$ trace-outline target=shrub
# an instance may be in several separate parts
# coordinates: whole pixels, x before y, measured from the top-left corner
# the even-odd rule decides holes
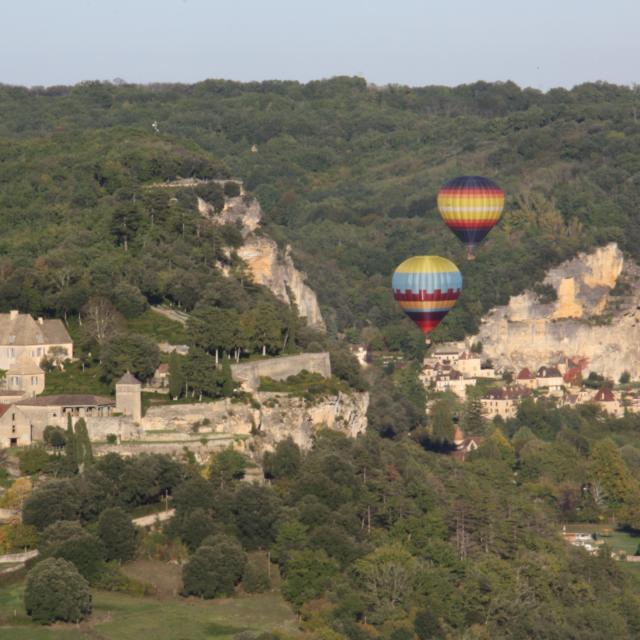
[[[237,182],[231,181],[227,181],[224,185],[224,195],[229,198],[234,197],[238,197],[240,194],[240,186]]]
[[[110,433],[106,435],[106,442],[111,445],[117,444],[117,435],[112,433]]]
[[[50,460],[50,456],[42,446],[34,445],[19,452],[19,467],[22,474],[29,475],[33,475],[42,472],[47,466]]]
[[[104,568],[105,549],[103,545],[99,539],[85,531],[79,535],[75,536],[51,546],[47,550],[46,556],[62,559],[72,563],[78,571],[88,582],[93,583],[97,582]]]
[[[271,583],[265,563],[264,559],[251,558],[246,564],[242,579],[242,586],[245,591],[249,593],[261,593],[270,589]]]
[[[56,449],[60,449],[64,447],[66,443],[66,434],[64,430],[57,426],[49,425],[45,427],[43,434],[43,439],[46,444]]]
[[[26,611],[34,620],[43,624],[49,624],[57,620],[69,622],[77,622],[83,619],[91,613],[91,595],[87,581],[82,577],[73,564],[63,559],[49,558],[37,564],[29,573],[27,577],[25,592],[25,605]]]
[[[183,595],[196,595],[203,598],[213,598],[219,596],[232,595],[235,586],[240,580],[243,574],[246,562],[246,555],[239,545],[222,542],[213,547],[201,546],[194,554],[183,570]]]
[[[136,547],[136,531],[130,517],[125,511],[118,507],[112,507],[104,510],[99,517],[97,533],[105,548],[105,556],[107,560],[114,560],[125,561],[134,558]]]

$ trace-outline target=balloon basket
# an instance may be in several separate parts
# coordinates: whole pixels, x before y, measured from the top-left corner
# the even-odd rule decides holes
[[[468,261],[472,261],[476,259],[475,258],[473,247],[467,247],[466,258]]]

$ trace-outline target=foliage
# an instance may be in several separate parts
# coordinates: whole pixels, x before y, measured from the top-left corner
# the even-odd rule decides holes
[[[237,585],[242,577],[247,558],[240,545],[221,542],[213,546],[200,546],[183,569],[183,594],[188,595],[195,595],[205,598],[213,598],[217,596],[232,595],[236,583]]]
[[[244,455],[234,449],[232,445],[226,449],[211,455],[209,470],[209,477],[212,482],[219,483],[220,489],[224,489],[226,483],[243,478],[247,464],[247,460]]]
[[[33,445],[18,452],[20,472],[27,475],[35,475],[45,470],[50,462],[50,457],[44,447],[37,445]]]
[[[91,613],[91,596],[87,582],[78,572],[72,564],[62,559],[49,558],[37,564],[28,574],[25,592],[25,605],[27,613],[37,622],[44,624],[49,624],[57,620],[69,622],[79,622]]]
[[[149,337],[136,334],[117,335],[105,343],[102,353],[102,365],[104,378],[109,381],[114,381],[121,377],[127,370],[143,382],[151,378],[157,368],[160,361],[160,354],[156,343]]]
[[[130,560],[134,557],[136,549],[136,533],[135,528],[131,521],[131,517],[120,507],[113,507],[104,510],[100,515],[98,522],[97,534],[104,546],[105,550],[105,557],[107,561],[113,560],[124,561]]]
[[[297,374],[289,376],[285,380],[277,381],[267,377],[261,377],[259,390],[267,392],[279,392],[303,398],[309,401],[313,401],[328,395],[335,395],[340,392],[348,392],[349,388],[339,380],[335,378],[324,378],[320,373],[312,373],[304,370]]]

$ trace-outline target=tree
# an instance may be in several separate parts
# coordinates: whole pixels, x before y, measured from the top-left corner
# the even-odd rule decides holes
[[[277,443],[274,452],[265,452],[263,460],[264,473],[266,477],[275,479],[292,478],[296,476],[302,465],[302,455],[299,447],[290,436],[285,439]]]
[[[244,477],[247,461],[244,455],[234,449],[232,445],[224,450],[211,455],[209,470],[209,476],[212,481],[219,485],[224,490],[225,484],[233,480],[239,480]]]
[[[101,345],[116,335],[120,330],[123,324],[122,317],[109,300],[104,297],[91,297],[82,310],[82,314],[84,318],[82,327],[85,334],[93,341],[99,345]]]
[[[84,530],[77,535],[47,546],[46,551],[47,557],[61,558],[74,564],[81,575],[90,583],[95,583],[104,571],[105,550],[101,541],[95,536]]]
[[[48,525],[60,520],[72,520],[77,519],[80,507],[80,497],[76,488],[70,480],[52,480],[43,485],[29,495],[24,502],[23,513],[23,523],[33,525],[40,530],[45,529]]]
[[[306,549],[292,552],[287,564],[286,578],[282,587],[282,594],[299,610],[303,604],[322,595],[329,586],[338,572],[338,566],[336,562],[328,557],[323,550]]]
[[[240,186],[237,182],[233,181],[228,181],[224,183],[224,195],[229,198],[236,197],[240,196]]]
[[[482,410],[482,404],[480,398],[477,396],[470,396],[465,406],[464,413],[464,432],[470,435],[482,435],[484,430],[484,420]]]
[[[66,437],[64,429],[57,426],[47,425],[44,430],[43,435],[43,439],[46,444],[51,447],[58,450],[64,448],[66,444]]]
[[[183,595],[196,595],[203,598],[210,598],[232,595],[234,588],[239,582],[243,574],[246,562],[246,555],[239,545],[227,542],[221,542],[213,546],[201,546],[193,555],[183,570]]]
[[[87,532],[82,526],[79,521],[63,520],[59,520],[46,527],[40,536],[40,541],[41,551],[45,554],[48,548],[52,548],[69,539],[83,535]]]
[[[628,384],[630,381],[631,377],[629,372],[625,370],[620,376],[619,380],[620,384]]]
[[[453,421],[454,401],[453,395],[449,393],[434,402],[430,410],[430,438],[436,445],[441,446],[453,443],[455,426]]]
[[[182,364],[184,359],[174,351],[169,355],[169,393],[174,400],[178,399],[183,394],[185,381]]]
[[[254,557],[247,560],[242,579],[242,588],[248,593],[261,593],[270,589],[271,585],[271,581],[267,569],[266,563],[269,560]]]
[[[27,577],[25,591],[25,606],[27,614],[35,621],[44,624],[49,624],[57,620],[68,622],[78,622],[88,616],[91,612],[91,595],[87,581],[81,576],[73,564],[62,559],[49,558],[37,564],[29,573]]]
[[[382,546],[355,562],[355,567],[366,595],[371,613],[372,620],[383,621],[391,616],[394,610],[408,604],[414,585],[417,569],[416,561],[407,550],[400,546]]]
[[[78,470],[82,475],[87,466],[91,465],[94,461],[91,442],[89,436],[86,423],[83,417],[76,421],[74,432],[75,448],[75,461]]]
[[[279,502],[272,490],[264,486],[243,484],[236,492],[234,498],[233,510],[239,539],[247,550],[263,549],[269,546],[275,537],[275,526],[279,513],[280,507]]]
[[[155,341],[147,336],[132,333],[113,337],[106,343],[102,352],[102,368],[104,378],[109,381],[115,380],[122,376],[127,370],[144,382],[152,377],[160,362],[160,353]]]
[[[141,213],[135,201],[129,202],[120,202],[112,215],[111,222],[111,231],[118,243],[122,244],[125,251],[128,251],[130,241],[135,237],[141,221]]]
[[[105,548],[105,556],[107,561],[112,560],[125,561],[130,560],[134,557],[136,549],[136,532],[130,516],[122,509],[118,507],[112,507],[104,510],[99,516],[97,533]]]

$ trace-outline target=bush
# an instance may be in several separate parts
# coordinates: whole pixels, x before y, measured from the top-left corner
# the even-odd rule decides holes
[[[118,507],[112,507],[104,510],[99,517],[97,533],[105,548],[105,556],[107,560],[114,560],[125,561],[133,558],[136,550],[136,531],[130,517],[125,511]]]
[[[43,434],[43,440],[47,445],[56,449],[60,449],[64,447],[66,443],[66,434],[64,430],[57,426],[49,425],[45,427]]]
[[[261,593],[270,589],[271,583],[268,573],[265,559],[251,558],[246,564],[242,579],[242,586],[244,590],[249,593]]]
[[[19,452],[19,467],[22,474],[29,475],[33,475],[44,471],[50,460],[50,456],[42,446],[37,445],[33,445]]]
[[[201,546],[194,554],[183,570],[183,595],[195,595],[208,599],[232,594],[235,586],[240,580],[243,574],[246,562],[246,555],[239,545],[222,542],[213,547],[207,546]]]
[[[57,620],[69,622],[78,622],[88,616],[91,612],[91,595],[87,581],[82,577],[73,564],[63,559],[49,558],[37,564],[29,573],[27,577],[24,600],[27,614],[32,617],[34,621],[44,624],[49,624]]]
[[[117,435],[112,433],[110,433],[106,435],[106,442],[111,445],[117,444]]]
[[[62,559],[72,563],[78,571],[89,583],[93,583],[97,582],[104,568],[105,550],[103,545],[99,539],[84,530],[81,534],[70,538],[64,541],[48,547],[46,555],[50,557]]]
[[[49,525],[59,520],[77,520],[80,508],[80,500],[76,487],[68,480],[51,481],[34,491],[24,502],[23,515],[23,523],[35,525],[41,531]]]

